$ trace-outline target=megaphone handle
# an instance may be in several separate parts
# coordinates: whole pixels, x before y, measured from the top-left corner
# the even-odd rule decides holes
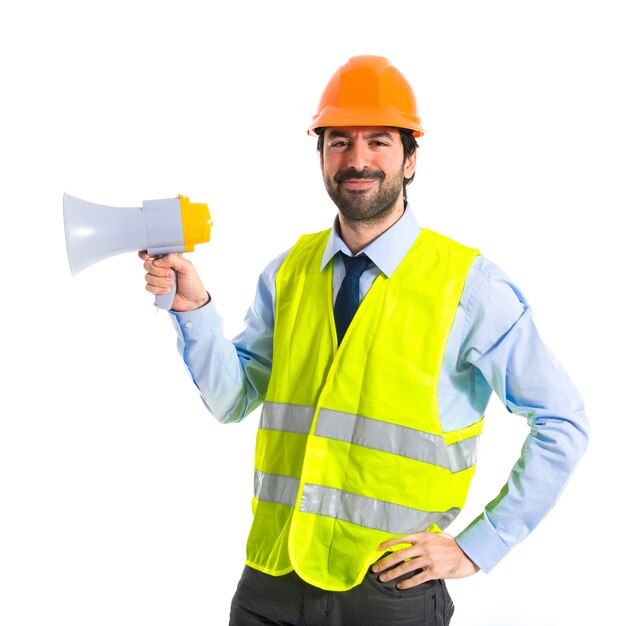
[[[157,295],[155,297],[155,301],[154,305],[160,309],[171,310],[176,293],[177,288],[176,283],[176,272],[174,272],[174,278],[175,284],[167,294]]]
[[[177,272],[173,270],[173,275],[174,285],[168,293],[160,295],[155,295],[155,299],[154,306],[160,309],[169,310],[172,308],[173,302],[176,294],[177,288]],[[166,255],[162,255],[158,258],[161,258]]]

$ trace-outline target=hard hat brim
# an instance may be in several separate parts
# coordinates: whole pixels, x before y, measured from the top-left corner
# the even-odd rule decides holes
[[[347,108],[327,105],[312,119],[307,130],[309,135],[314,136],[318,134],[317,129],[331,127],[374,127],[379,126],[392,127],[410,130],[416,138],[422,136],[425,132],[421,125],[421,121],[419,117],[400,112],[396,107],[391,106],[383,108],[365,107],[357,108],[353,107]]]

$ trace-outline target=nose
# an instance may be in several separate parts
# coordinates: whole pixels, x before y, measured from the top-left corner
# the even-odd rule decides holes
[[[356,139],[348,152],[346,165],[350,168],[353,168],[360,171],[367,167],[369,163],[366,143],[357,139]]]

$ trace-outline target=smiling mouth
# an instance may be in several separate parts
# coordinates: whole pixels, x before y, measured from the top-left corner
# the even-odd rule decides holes
[[[348,179],[339,183],[340,184],[349,189],[359,190],[362,189],[366,189],[373,185],[376,179]]]

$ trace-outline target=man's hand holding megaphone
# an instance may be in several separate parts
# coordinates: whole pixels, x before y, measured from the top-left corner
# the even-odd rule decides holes
[[[140,251],[139,256],[144,262],[146,290],[155,295],[163,295],[169,293],[172,288],[176,287],[176,292],[171,308],[177,311],[184,312],[193,310],[202,307],[210,301],[210,296],[204,287],[194,265],[187,259],[177,254],[171,253],[161,257],[150,256],[147,251]]]

